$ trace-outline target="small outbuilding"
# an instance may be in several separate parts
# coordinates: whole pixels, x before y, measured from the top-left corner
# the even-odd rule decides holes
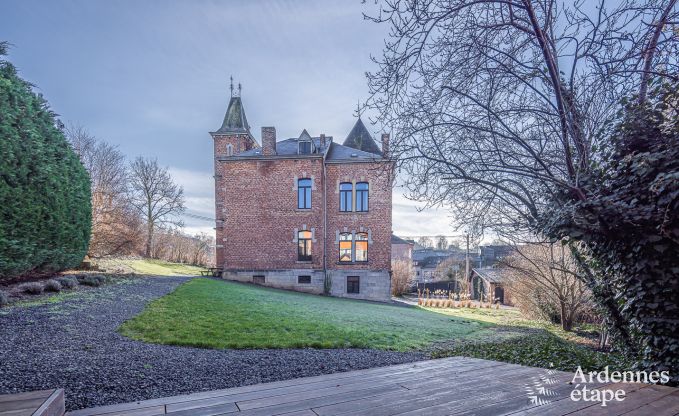
[[[479,300],[482,296],[484,301],[491,299],[505,305],[512,305],[511,293],[506,286],[507,280],[503,268],[494,268],[488,267],[486,268],[473,268],[470,278],[471,294],[473,300]]]

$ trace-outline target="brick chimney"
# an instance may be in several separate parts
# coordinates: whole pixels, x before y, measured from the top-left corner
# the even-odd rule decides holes
[[[261,131],[262,143],[262,155],[276,155],[276,132],[275,127],[262,127]]]
[[[323,152],[326,147],[326,138],[325,134],[320,134],[320,146]]]
[[[381,137],[381,138],[382,151],[383,157],[388,158],[390,149],[389,148],[389,143],[390,137],[389,133],[383,133]]]

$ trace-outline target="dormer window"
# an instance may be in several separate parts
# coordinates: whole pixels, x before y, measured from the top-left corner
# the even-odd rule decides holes
[[[311,141],[300,141],[299,144],[299,154],[311,154],[312,152],[312,145]]]

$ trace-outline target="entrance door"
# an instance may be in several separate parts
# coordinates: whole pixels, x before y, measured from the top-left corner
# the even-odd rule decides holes
[[[499,286],[496,286],[494,295],[495,299],[499,299],[499,302],[503,304],[504,304],[504,291],[503,287]]]

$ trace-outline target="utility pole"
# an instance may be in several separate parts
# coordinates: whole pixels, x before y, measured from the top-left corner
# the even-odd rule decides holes
[[[466,262],[465,260],[466,266],[465,277],[467,282],[470,283],[470,260],[469,253],[470,255],[469,248],[469,234],[467,231],[466,236]],[[471,283],[470,286],[471,288]]]

